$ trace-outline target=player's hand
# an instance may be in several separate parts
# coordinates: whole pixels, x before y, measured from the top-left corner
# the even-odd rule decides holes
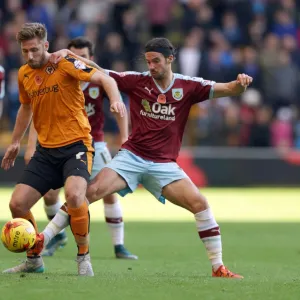
[[[110,107],[110,110],[111,112],[120,114],[121,117],[125,117],[124,116],[126,112],[126,108],[124,103],[120,101],[115,101],[117,102],[112,103]]]
[[[12,144],[8,147],[2,160],[1,167],[5,170],[7,170],[14,166],[14,163],[17,156],[20,150],[20,143],[16,143]]]
[[[252,77],[247,75],[248,74],[241,73],[243,74],[238,74],[236,82],[242,86],[242,87],[246,88],[252,83],[253,79]]]
[[[67,49],[63,49],[58,51],[57,51],[53,53],[51,53],[49,60],[51,63],[56,64],[65,57],[69,54],[69,50]]]
[[[35,149],[30,149],[28,146],[27,148],[24,155],[24,160],[26,165],[28,165],[28,164],[32,157],[35,151]]]

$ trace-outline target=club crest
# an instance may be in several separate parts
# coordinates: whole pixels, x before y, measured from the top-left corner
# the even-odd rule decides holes
[[[176,89],[172,89],[172,97],[176,100],[178,101],[182,99],[183,97],[183,90],[182,88],[178,88]]]
[[[94,99],[98,98],[100,91],[99,92],[99,87],[91,87],[93,88],[89,88],[89,96],[93,99]]]

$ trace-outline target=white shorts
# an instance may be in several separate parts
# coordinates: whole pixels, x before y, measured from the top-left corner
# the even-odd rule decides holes
[[[101,170],[101,169],[105,167],[107,163],[109,163],[112,159],[112,157],[109,150],[108,149],[105,142],[95,142],[94,145],[95,153],[93,162],[92,171],[90,178],[92,180]]]
[[[162,203],[165,204],[165,199],[162,194],[163,187],[175,181],[188,177],[186,173],[181,169],[177,163],[173,162],[163,163],[159,163],[147,160],[144,159],[125,149],[121,149],[115,157],[105,166],[117,172],[127,183],[128,187],[118,192],[120,196],[124,196],[128,193],[132,193],[136,189],[139,184],[141,184]]]

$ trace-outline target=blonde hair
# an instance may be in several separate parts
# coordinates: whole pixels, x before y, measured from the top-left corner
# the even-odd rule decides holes
[[[46,41],[47,39],[47,30],[44,24],[38,23],[24,23],[20,31],[17,33],[16,38],[17,42],[20,43],[24,41],[30,40],[36,38]]]

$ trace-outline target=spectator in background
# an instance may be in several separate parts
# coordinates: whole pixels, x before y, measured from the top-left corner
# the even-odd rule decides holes
[[[143,0],[145,10],[148,22],[149,22],[150,28],[150,33],[152,37],[158,37],[165,36],[167,31],[167,27],[171,17],[172,12],[172,8],[174,4],[175,0]]]
[[[123,42],[121,37],[118,33],[114,32],[110,33],[109,33],[104,44],[104,46],[100,55],[99,64],[105,69],[112,69],[112,66],[115,61],[126,61],[128,60],[128,56],[126,51],[124,48]]]
[[[0,120],[2,115],[3,109],[3,100],[5,93],[5,71],[3,67],[3,66],[0,65]]]
[[[271,129],[271,136],[272,146],[278,148],[289,148],[293,146],[293,137],[292,116],[292,112],[291,108],[287,107],[281,107],[277,112],[275,120],[272,122]]]
[[[230,11],[228,11],[223,15],[222,20],[222,31],[226,39],[233,45],[237,45],[241,43],[242,41],[242,34],[241,29],[238,23],[237,18],[234,12]]]
[[[9,118],[10,130],[13,130],[16,118],[20,105],[19,97],[18,82],[18,69],[13,69],[9,74],[7,92],[8,99],[9,113]]]
[[[263,106],[261,106],[256,110],[254,122],[253,123],[250,127],[249,139],[249,143],[248,146],[253,147],[269,147],[270,145],[270,138],[271,140],[269,124],[271,119],[272,113],[269,107]]]
[[[231,81],[236,73],[246,73],[254,77],[253,86],[260,95],[259,105],[248,105],[243,99],[227,99],[226,105],[220,105],[218,101],[211,106],[203,108],[197,107],[190,115],[190,121],[185,141],[189,145],[194,144],[247,146],[250,142],[250,129],[265,117],[260,107],[270,107],[273,117],[281,107],[289,106],[300,109],[299,84],[300,56],[300,37],[299,18],[300,0],[220,0],[216,1],[198,0],[108,0],[1,0],[0,5],[0,63],[6,71],[6,93],[2,126],[14,119],[16,90],[14,84],[9,82],[9,78],[14,78],[14,69],[19,68],[22,63],[19,49],[15,43],[15,36],[21,24],[36,20],[46,23],[48,30],[53,32],[50,37],[51,51],[63,48],[69,38],[84,35],[95,41],[96,61],[105,67],[122,72],[127,69],[144,70],[144,61],[138,59],[144,41],[151,35],[165,35],[174,41],[179,51],[176,71],[187,75],[210,78],[217,81]],[[295,121],[294,128],[297,142],[297,125],[299,121]],[[252,90],[252,103],[257,98]],[[270,129],[274,119],[269,119],[268,124]],[[219,125],[224,129],[219,135]],[[258,144],[254,140],[252,135],[252,144]],[[216,121],[211,114],[216,114]],[[158,10],[155,2],[159,4]]]
[[[197,77],[204,76],[200,72],[200,68],[204,59],[205,54],[203,50],[203,46],[204,32],[199,28],[195,26],[190,32],[185,39],[183,47],[179,51],[178,57],[178,61],[180,73],[193,77]]]

